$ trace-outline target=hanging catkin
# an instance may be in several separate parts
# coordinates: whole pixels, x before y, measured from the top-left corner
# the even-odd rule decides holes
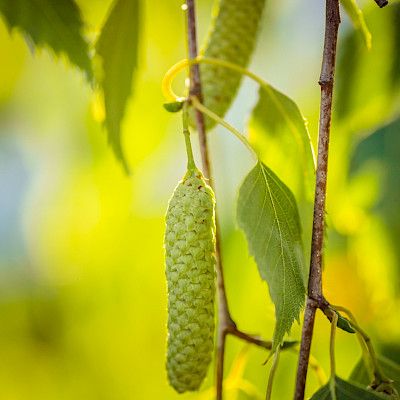
[[[179,392],[198,390],[206,374],[211,360],[213,348],[214,328],[215,261],[215,222],[214,217],[215,201],[213,191],[206,183],[200,171],[196,169],[189,169],[182,181],[177,186],[169,203],[166,219],[165,246],[166,258],[166,273],[168,288],[168,336],[167,369],[169,383]]]

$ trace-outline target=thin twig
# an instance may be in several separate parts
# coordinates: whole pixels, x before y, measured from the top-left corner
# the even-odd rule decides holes
[[[332,99],[338,30],[340,22],[339,0],[326,0],[326,18],[324,48],[321,73],[319,83],[321,87],[321,96],[318,153],[315,194],[310,267],[308,289],[308,300],[306,305],[297,374],[294,400],[304,400],[305,387],[316,309],[325,303],[322,292],[322,266],[324,231],[324,224],[328,159],[329,139],[331,119]]]
[[[230,327],[229,331],[227,333],[243,340],[250,343],[268,350],[272,350],[272,342],[270,341],[265,341],[256,337],[247,334],[241,331],[235,327]],[[289,341],[289,347],[291,343]]]
[[[329,383],[331,396],[332,400],[337,400],[336,391],[335,381],[336,377],[336,372],[335,349],[335,341],[336,331],[338,319],[338,314],[334,313],[333,318],[331,324],[330,347],[330,378]]]
[[[338,318],[338,314],[334,313],[332,322],[331,323],[330,347],[330,375],[331,381],[336,375],[336,371],[335,350],[335,341],[337,326]]]

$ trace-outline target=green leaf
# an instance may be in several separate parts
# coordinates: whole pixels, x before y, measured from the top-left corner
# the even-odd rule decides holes
[[[71,62],[85,72],[89,80],[92,78],[92,71],[91,62],[88,53],[89,46],[82,34],[84,26],[79,9],[73,0],[0,0],[0,11],[3,15],[5,21],[10,29],[16,28],[20,30],[30,38],[36,46],[41,46],[45,45],[49,47],[57,54],[65,53]]]
[[[183,108],[184,102],[182,101],[174,101],[176,102],[164,103],[163,105],[166,110],[171,113],[175,113],[179,111]]]
[[[102,67],[101,87],[104,93],[104,98],[106,118],[105,123],[108,133],[109,141],[117,157],[122,163],[127,172],[129,169],[124,154],[121,143],[121,123],[125,113],[127,102],[132,91],[132,84],[138,60],[139,22],[139,11],[140,7],[139,0],[116,0],[113,5],[112,9],[105,23],[96,47],[98,56],[100,56]]]
[[[246,177],[240,188],[237,207],[237,216],[239,227],[245,232],[251,254],[255,259],[260,275],[268,284],[271,297],[275,305],[276,323],[273,340],[273,351],[281,344],[285,333],[289,332],[294,320],[298,318],[305,299],[305,276],[303,252],[301,238],[301,229],[297,206],[294,196],[285,184],[267,167],[259,161]]]
[[[342,316],[339,312],[335,310],[336,314],[338,315],[337,326],[339,328],[349,333],[354,333],[356,332],[352,326],[350,321],[346,318]]]
[[[384,399],[388,400],[390,397],[382,395],[372,391],[366,389],[359,385],[345,381],[340,378],[336,376],[335,379],[334,385],[336,396],[336,400],[371,400]],[[311,398],[311,400],[333,400],[334,398],[331,393],[330,381],[328,383],[319,389]]]
[[[315,163],[314,154],[306,122],[295,102],[285,95],[269,85],[265,84],[259,88],[259,99],[251,115],[249,126],[250,139],[252,143],[262,155],[262,158],[268,160],[269,166],[283,178],[293,192],[306,196],[309,200],[313,199],[315,183]]]
[[[372,36],[369,30],[367,25],[362,11],[359,7],[355,0],[340,0],[342,5],[352,22],[355,28],[359,30],[363,37],[366,46],[369,50],[371,48]]]
[[[394,362],[382,356],[378,356],[378,362],[384,373],[389,379],[393,380],[393,386],[400,394],[400,366]],[[371,384],[370,380],[368,370],[363,359],[360,359],[354,368],[350,375],[349,380],[360,384],[367,385]]]

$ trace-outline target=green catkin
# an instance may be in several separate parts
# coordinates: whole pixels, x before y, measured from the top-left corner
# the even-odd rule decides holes
[[[166,273],[168,288],[168,334],[167,367],[168,378],[171,385],[178,393],[197,390],[205,377],[212,357],[214,332],[215,261],[215,198],[212,190],[206,183],[200,171],[194,168],[189,170],[183,179],[176,188],[170,200],[166,216],[165,248],[166,258]]]
[[[254,49],[265,0],[216,0],[211,28],[204,46],[200,53],[203,57],[220,59],[228,61],[243,67],[247,67]],[[202,86],[203,104],[221,117],[225,115],[237,93],[241,80],[241,74],[220,66],[205,64],[200,64],[200,70]],[[212,120],[206,117],[206,125],[209,129],[216,123]]]

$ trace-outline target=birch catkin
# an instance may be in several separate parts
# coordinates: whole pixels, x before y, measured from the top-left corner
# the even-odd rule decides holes
[[[169,203],[166,218],[165,247],[166,257],[166,273],[168,288],[168,337],[167,368],[168,378],[171,385],[179,393],[196,390],[199,388],[206,374],[211,360],[213,348],[214,328],[215,263],[215,221],[214,217],[215,201],[213,191],[206,183],[200,171],[194,169],[188,171],[184,178],[177,186]]]
[[[265,0],[218,0],[214,9],[213,21],[206,42],[199,55],[209,58],[215,58],[225,60],[243,67],[247,66],[254,49]],[[201,64],[200,69],[202,86],[203,104],[221,117],[223,117],[233,101],[239,87],[242,75],[220,66],[205,64]],[[212,120],[206,117],[206,125],[209,129],[216,123]]]

